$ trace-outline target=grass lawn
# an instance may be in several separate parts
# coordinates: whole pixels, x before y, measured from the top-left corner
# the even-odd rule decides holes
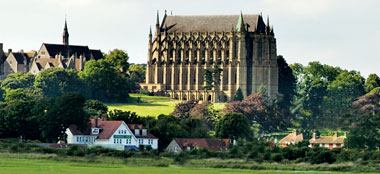
[[[130,102],[128,103],[107,103],[109,110],[119,109],[120,110],[136,112],[139,116],[155,116],[155,117],[161,114],[169,114],[173,112],[174,108],[177,103],[180,103],[180,101],[172,99],[168,97],[156,96],[150,96],[143,94],[130,94]],[[225,104],[226,103],[214,103],[214,108],[219,110],[223,108]],[[140,97],[140,101],[137,99]]]
[[[295,173],[299,174],[314,173],[325,173],[338,174],[343,172],[340,172],[294,171],[266,170],[252,170],[232,169],[198,168],[191,168],[175,166],[166,167],[162,167],[130,166],[117,161],[100,163],[96,162],[91,163],[85,162],[81,162],[81,157],[70,159],[69,161],[65,160],[59,161],[52,157],[49,161],[49,155],[43,155],[39,157],[35,155],[12,154],[0,153],[0,174],[18,174],[22,173],[33,174],[80,174],[84,173],[99,174],[118,174],[123,173],[156,174],[165,174],[169,173],[182,174],[190,174],[194,173],[201,174],[219,174],[217,173],[228,174],[246,173],[257,174],[273,174],[277,173],[284,174],[291,174]]]

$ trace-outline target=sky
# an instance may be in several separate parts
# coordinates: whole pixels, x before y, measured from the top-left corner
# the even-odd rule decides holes
[[[154,30],[157,9],[161,20],[165,10],[170,14],[178,15],[241,14],[257,14],[262,13],[265,18],[269,15],[271,25],[273,25],[277,42],[277,54],[285,57],[288,63],[299,63],[306,64],[311,61],[315,61],[349,70],[358,70],[366,78],[371,72],[380,75],[380,57],[378,52],[380,48],[380,0],[362,0],[358,1],[352,0],[190,0],[186,1],[176,0],[45,0],[0,0],[0,43],[4,43],[4,52],[10,48],[14,51],[22,50],[27,51],[39,49],[42,43],[62,43],[62,37],[64,22],[66,15],[70,37],[70,44],[77,45],[87,45],[92,49],[101,49],[104,53],[116,48],[128,51],[131,63],[146,63],[147,59],[148,36],[150,25]]]

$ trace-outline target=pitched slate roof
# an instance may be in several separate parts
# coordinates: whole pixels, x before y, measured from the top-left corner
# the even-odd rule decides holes
[[[163,21],[161,25],[161,32],[164,28],[166,25],[169,33],[174,31],[179,32],[207,32],[205,31],[212,32],[230,32],[234,30],[239,20],[239,15],[195,15],[189,16],[175,15],[173,16],[166,16]],[[263,32],[265,29],[265,24],[263,21],[261,16],[256,14],[247,14],[243,16],[244,22],[249,25],[249,32],[254,32],[258,30]]]
[[[94,59],[96,60],[104,58],[103,57],[103,55],[101,51],[99,50],[92,50],[90,49],[91,54],[92,54]]]
[[[289,134],[278,142],[281,144],[294,144],[292,143],[296,144],[301,141],[303,140],[303,135],[302,133],[297,135],[296,132],[293,132]]]
[[[47,50],[49,55],[53,57],[58,54],[60,54],[65,57],[67,58],[70,57],[75,54],[79,57],[80,55],[84,55],[88,60],[91,58],[91,53],[88,47],[89,46],[83,46],[71,45],[65,46],[67,45],[57,44],[53,44],[43,43],[45,46]]]
[[[11,53],[15,58],[18,64],[24,64],[24,59],[26,59],[28,65],[30,61],[30,56],[29,58],[28,54],[19,52],[16,53]]]
[[[192,147],[190,148],[199,147],[206,148],[206,149],[214,151],[219,151],[227,149],[229,146],[229,140],[227,139],[207,139],[201,138],[203,139],[187,138],[176,138],[172,141],[174,141],[183,149],[187,147]]]
[[[322,136],[318,137],[314,139],[313,138],[309,140],[310,144],[344,144],[344,141],[345,137],[343,136]]]

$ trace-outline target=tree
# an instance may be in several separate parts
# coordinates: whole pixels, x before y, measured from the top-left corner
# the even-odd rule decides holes
[[[105,60],[110,63],[112,67],[113,67],[121,72],[125,73],[126,71],[129,67],[129,62],[128,64],[129,57],[125,50],[115,49],[111,51],[106,55]]]
[[[380,87],[380,78],[375,74],[370,74],[366,80],[364,86],[366,93],[368,93],[372,90],[378,87]]]
[[[1,83],[1,87],[5,89],[9,89],[26,88],[32,88],[34,83],[35,77],[32,73],[28,73],[16,72],[18,73],[13,73],[8,75],[6,79]]]
[[[69,92],[79,92],[83,94],[85,93],[85,89],[83,88],[83,84],[81,80],[79,79],[78,75],[75,71],[71,69],[71,70],[60,68],[49,68],[40,72],[36,78],[34,82],[34,86],[37,91],[41,93],[44,97],[53,97],[60,96],[64,93]]]
[[[86,63],[83,71],[79,72],[79,77],[83,80],[86,85],[88,90],[88,94],[89,98],[107,102],[122,102],[127,101],[128,97],[129,87],[129,82],[127,78],[119,72],[112,67],[110,63],[101,59],[96,61],[95,60],[91,60]]]
[[[206,86],[203,87],[203,89],[208,90],[212,90],[213,86],[213,78],[212,71],[207,69],[205,69],[204,74],[204,79],[206,83]]]
[[[234,97],[233,101],[242,101],[244,98],[243,94],[240,87],[239,87],[236,92]]]
[[[58,138],[62,139],[67,128],[71,125],[76,125],[79,130],[84,130],[87,128],[89,121],[89,116],[84,109],[86,99],[79,93],[66,93],[61,96],[55,98],[51,98],[43,99],[36,106],[33,111],[39,117],[41,125],[40,126],[41,134],[41,138],[49,142],[57,142]]]
[[[335,120],[342,119],[343,115],[351,109],[352,102],[356,100],[359,97],[365,94],[364,86],[364,79],[358,72],[354,71],[342,71],[336,78],[336,79],[329,84],[327,90],[328,93],[323,102],[324,117],[325,125],[335,128],[338,126],[342,126]]]
[[[201,103],[196,104],[193,108],[191,108],[189,113],[191,117],[191,118],[195,118],[200,120],[205,123],[210,127],[208,128],[212,128],[215,126],[215,122],[219,119],[218,116],[217,111],[214,109],[212,104],[206,101]]]
[[[335,79],[342,70],[338,67],[334,67],[326,65],[323,65],[318,62],[310,62],[307,67],[300,64],[296,64],[290,65],[297,80],[296,90],[296,94],[294,98],[294,103],[290,111],[295,114],[295,125],[307,129],[313,129],[321,125],[322,125],[323,119],[322,115],[323,113],[322,104],[324,99],[327,94],[327,88],[328,84],[335,80]]]
[[[172,115],[181,118],[189,118],[190,116],[190,110],[197,105],[198,102],[199,101],[190,99],[189,101],[178,103],[175,107],[174,111],[170,114]]]
[[[281,129],[285,128],[289,121],[289,115],[282,114],[279,109],[279,106],[275,103],[268,101],[265,96],[261,93],[255,93],[250,95],[242,101],[233,101],[225,105],[225,107],[223,110],[224,113],[228,113],[233,112],[240,113],[246,116],[250,120],[255,122],[261,125],[262,131],[267,132],[275,131]]]
[[[106,114],[108,110],[108,106],[103,103],[97,100],[87,100],[85,103],[85,110],[90,116],[94,116],[100,114]]]
[[[134,112],[128,111],[116,110],[116,109],[114,110],[109,112],[109,119],[112,120],[122,120],[126,123],[129,124],[141,124],[143,120],[142,120],[140,116],[139,116]]]
[[[146,72],[146,68],[144,65],[134,64],[133,64],[129,66],[129,71],[131,72],[135,72],[139,74],[139,77],[140,75],[143,79],[144,81]]]
[[[281,56],[281,55],[277,57],[277,62],[279,69],[279,80],[278,91],[280,95],[278,98],[277,104],[278,104],[285,114],[290,114],[290,108],[292,105],[293,100],[294,96],[296,93],[296,79],[293,73],[293,71],[289,66],[283,56]]]
[[[222,138],[238,139],[242,138],[244,139],[248,139],[252,137],[250,127],[250,123],[246,116],[242,114],[236,113],[228,113],[218,121],[215,128],[216,134],[217,137]]]

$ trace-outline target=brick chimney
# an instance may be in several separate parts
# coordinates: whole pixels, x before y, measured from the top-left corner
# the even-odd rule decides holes
[[[316,138],[316,133],[313,133],[312,138],[314,141]]]
[[[344,134],[344,138],[347,138],[347,132],[345,130]]]
[[[98,128],[98,122],[99,118],[97,117],[95,117],[95,128]]]

